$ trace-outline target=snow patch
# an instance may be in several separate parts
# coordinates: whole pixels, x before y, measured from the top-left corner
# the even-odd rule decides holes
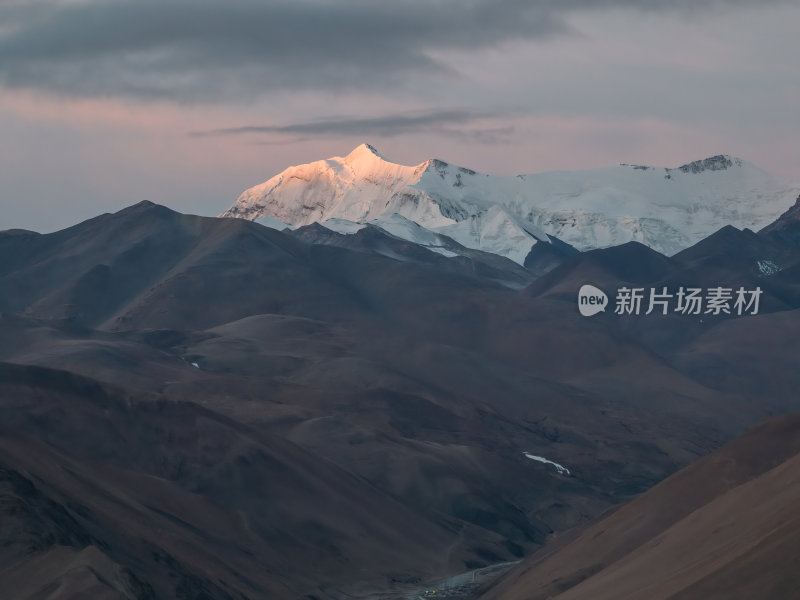
[[[551,465],[555,467],[556,471],[560,474],[570,476],[571,474],[569,470],[564,466],[543,457],[524,452],[523,454],[528,458],[535,461],[542,463]]]
[[[771,260],[765,260],[758,260],[757,265],[759,270],[762,275],[767,277],[775,274],[782,269],[776,263]]]
[[[459,256],[459,254],[446,248],[447,241],[435,232],[425,228],[401,215],[395,213],[390,215],[373,220],[368,223],[358,223],[342,219],[329,219],[323,222],[322,225],[341,234],[349,235],[354,234],[370,225],[379,228],[391,236],[417,244],[427,249],[449,258]],[[383,251],[382,254],[394,258],[402,258],[394,254]]]
[[[413,242],[420,245],[437,247],[442,246],[442,242],[437,234],[423,227],[411,220],[399,214],[393,213],[393,214],[370,221],[371,224],[380,228],[392,235],[401,239]]]
[[[344,219],[332,218],[321,222],[321,225],[335,232],[346,235],[352,235],[365,228],[367,225],[363,223],[358,223]]]
[[[459,254],[446,249],[441,247],[435,247],[429,246],[426,248],[448,258],[452,258],[460,255]]]
[[[256,219],[255,218],[255,222],[262,225],[272,229],[275,229],[279,231],[286,229],[294,230],[296,228],[276,218],[269,215],[265,215]]]

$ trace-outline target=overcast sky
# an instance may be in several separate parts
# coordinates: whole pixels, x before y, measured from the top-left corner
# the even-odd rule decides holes
[[[241,191],[294,164],[347,153],[364,140],[392,161],[413,165],[434,157],[488,173],[511,174],[633,163],[672,167],[721,152],[738,156],[777,174],[800,180],[800,1],[689,0],[269,0],[0,0],[0,229],[15,227],[49,231],[147,199],[187,212],[214,216],[229,206]]]

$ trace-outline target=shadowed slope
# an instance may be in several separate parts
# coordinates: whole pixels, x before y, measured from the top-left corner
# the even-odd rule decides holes
[[[800,580],[800,418],[797,414],[767,421],[706,458],[677,473],[633,501],[587,527],[555,537],[544,548],[512,572],[483,597],[487,600],[591,599],[602,600],[739,600],[782,600],[793,596]]]
[[[40,591],[50,584],[89,593],[103,582],[125,597],[148,598],[149,589],[157,597],[206,598],[295,598],[304,591],[355,582],[384,584],[391,576],[408,572],[435,572],[457,557],[448,555],[453,542],[445,524],[427,522],[359,479],[281,439],[259,433],[195,405],[133,395],[64,372],[0,364],[0,473],[3,513],[1,587],[3,598],[32,587],[24,574],[36,572]]]

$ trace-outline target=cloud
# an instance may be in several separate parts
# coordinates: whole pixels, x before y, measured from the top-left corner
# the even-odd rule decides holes
[[[162,98],[184,102],[250,98],[274,90],[388,90],[414,79],[434,83],[438,79],[458,76],[440,56],[442,51],[479,50],[570,32],[565,16],[572,10],[623,7],[656,10],[746,4],[748,0],[639,1],[631,0],[397,0],[388,3],[369,0],[88,0],[67,2],[40,1],[0,3],[0,80],[6,87],[37,89],[80,96],[117,96],[150,99]]]
[[[430,50],[490,46],[517,39],[561,31],[564,25],[547,11],[528,10],[515,0],[502,0],[490,6],[487,2],[444,0],[433,4],[407,0],[388,3],[357,0],[346,2],[327,0],[262,2],[254,0],[210,1],[98,0],[68,5],[33,4],[28,10],[0,10],[0,21],[12,23],[0,35],[0,76],[6,86],[40,88],[80,95],[116,95],[177,98],[185,100],[250,95],[275,89],[318,89],[371,88],[398,84],[410,74],[446,76],[449,68],[429,55]]]
[[[380,137],[387,138],[403,135],[421,133],[437,133],[452,137],[461,137],[486,142],[495,142],[505,138],[513,131],[511,127],[486,126],[485,122],[495,117],[492,113],[460,109],[451,109],[386,115],[373,117],[341,117],[281,125],[250,125],[194,132],[189,134],[194,137],[257,135],[259,144],[276,145],[298,142],[313,138],[326,137],[355,137],[361,139]]]

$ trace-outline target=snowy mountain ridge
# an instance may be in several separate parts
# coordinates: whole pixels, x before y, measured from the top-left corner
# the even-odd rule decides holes
[[[610,246],[636,240],[670,256],[727,225],[757,230],[771,223],[791,205],[800,191],[800,184],[784,180],[740,159],[722,154],[673,168],[663,168],[634,165],[511,176],[486,175],[433,158],[412,167],[388,162],[369,144],[361,144],[345,157],[335,157],[289,168],[265,182],[246,190],[222,216],[259,220],[263,218],[296,227],[318,222],[342,233],[351,233],[370,222],[400,237],[435,247],[434,239],[406,223],[410,221],[432,234],[448,236],[466,247],[499,254],[522,264],[535,243],[549,243],[552,236],[583,250]]]

